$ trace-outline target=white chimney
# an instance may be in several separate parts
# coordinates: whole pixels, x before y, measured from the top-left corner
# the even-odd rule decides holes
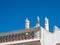
[[[28,29],[29,27],[29,22],[31,22],[27,19],[29,18],[26,18],[25,23],[25,29]]]
[[[45,17],[45,29],[49,31],[49,21],[47,17]]]
[[[36,27],[40,27],[40,20],[39,16],[37,16],[36,23]]]

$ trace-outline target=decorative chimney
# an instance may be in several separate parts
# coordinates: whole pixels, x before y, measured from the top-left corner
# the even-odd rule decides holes
[[[49,31],[49,21],[47,17],[45,17],[45,29]]]
[[[29,18],[26,18],[25,23],[25,29],[28,29],[29,27],[29,22],[31,22],[27,19]]]
[[[38,15],[36,21],[36,27],[40,27],[40,25],[39,22],[40,24],[40,19]]]

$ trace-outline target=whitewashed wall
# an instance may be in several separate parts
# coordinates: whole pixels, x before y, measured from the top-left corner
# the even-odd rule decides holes
[[[40,41],[41,39],[41,44],[44,45],[56,45],[56,43],[60,43],[60,30],[56,28],[56,30],[55,28],[53,33],[52,33],[46,30],[42,27],[41,28],[41,37]]]

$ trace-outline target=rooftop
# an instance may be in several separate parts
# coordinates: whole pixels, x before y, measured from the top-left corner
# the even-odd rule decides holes
[[[17,30],[8,32],[4,32],[0,33],[0,36],[3,36],[15,34],[17,34],[21,33],[19,34],[29,32],[36,31],[40,30],[40,27],[35,27],[37,28],[33,28],[25,29]]]

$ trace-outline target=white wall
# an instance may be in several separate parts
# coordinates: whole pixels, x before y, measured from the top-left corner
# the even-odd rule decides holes
[[[41,37],[40,41],[41,39],[41,44],[44,45],[56,45],[56,43],[60,43],[60,30],[56,29],[57,30],[52,33],[46,30],[42,27],[41,30]]]

